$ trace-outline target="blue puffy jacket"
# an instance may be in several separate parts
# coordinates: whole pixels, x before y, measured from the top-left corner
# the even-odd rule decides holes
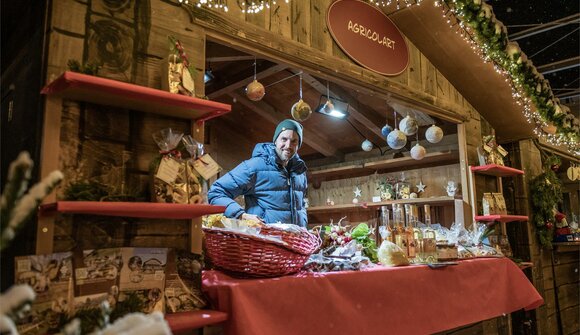
[[[304,205],[304,194],[307,188],[306,166],[303,160],[296,154],[288,163],[286,168],[281,166],[273,143],[259,143],[255,147],[251,158],[241,163],[235,168],[220,178],[213,184],[208,193],[208,199],[211,205],[226,206],[225,216],[235,218],[244,213],[257,215],[267,223],[274,223],[279,221],[283,223],[292,223],[305,227],[307,223],[307,214]],[[245,210],[232,199],[244,194],[246,208]]]

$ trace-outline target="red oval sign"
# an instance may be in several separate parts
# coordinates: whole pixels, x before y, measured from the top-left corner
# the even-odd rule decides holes
[[[374,6],[358,0],[338,0],[330,6],[327,16],[327,22],[331,35],[342,50],[357,63],[366,68],[384,75],[397,75],[403,72],[407,67],[409,60],[408,48],[404,38],[399,30],[395,25],[384,13]]]

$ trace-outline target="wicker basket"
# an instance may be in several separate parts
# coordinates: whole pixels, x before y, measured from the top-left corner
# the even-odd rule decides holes
[[[261,235],[280,237],[284,242],[264,239],[254,235],[220,229],[204,228],[207,255],[215,267],[238,277],[275,277],[294,273],[300,270],[309,257],[320,245],[318,237],[305,231],[299,234],[291,233],[278,229],[265,226],[260,231]]]

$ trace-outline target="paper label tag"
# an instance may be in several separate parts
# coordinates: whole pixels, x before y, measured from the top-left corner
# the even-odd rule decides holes
[[[373,196],[372,198],[372,202],[374,203],[381,202],[381,197],[379,196]]]
[[[75,275],[77,280],[87,279],[88,277],[88,269],[86,268],[78,268],[77,270],[76,268]]]
[[[206,180],[208,180],[219,173],[222,169],[213,159],[209,154],[205,154],[193,162],[193,166],[196,171]]]
[[[154,280],[159,281],[164,279],[164,272],[162,271],[155,271],[154,276]]]
[[[17,260],[17,271],[20,272],[31,271],[31,261],[28,259],[23,259],[21,260]]]
[[[189,71],[186,67],[183,68],[182,77],[182,83],[184,88],[188,91],[192,93],[194,93],[194,82]]]
[[[157,171],[155,177],[163,181],[168,184],[172,184],[176,179],[179,173],[180,164],[176,160],[168,158],[162,158]]]
[[[489,153],[492,151],[492,148],[485,144],[484,143],[483,148],[484,150]]]
[[[497,147],[498,152],[504,157],[505,157],[509,154],[508,153],[504,148],[499,145]]]

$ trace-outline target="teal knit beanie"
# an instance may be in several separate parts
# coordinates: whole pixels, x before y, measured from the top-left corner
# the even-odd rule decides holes
[[[277,139],[280,133],[286,130],[291,130],[295,131],[298,135],[299,139],[299,143],[298,147],[300,148],[302,144],[303,134],[303,126],[299,123],[291,119],[286,119],[282,121],[277,125],[273,138],[274,143]]]

